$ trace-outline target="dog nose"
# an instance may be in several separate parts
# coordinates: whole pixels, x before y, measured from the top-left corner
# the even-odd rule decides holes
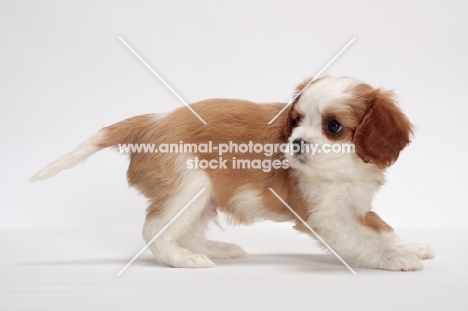
[[[293,140],[292,144],[293,150],[293,154],[302,154],[303,152],[304,146],[306,142],[302,139],[298,138],[300,139],[297,139]]]

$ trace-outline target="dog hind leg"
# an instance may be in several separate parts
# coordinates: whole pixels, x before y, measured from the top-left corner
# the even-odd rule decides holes
[[[200,215],[192,225],[190,230],[180,241],[183,246],[197,253],[202,253],[214,258],[235,258],[244,257],[247,253],[239,246],[235,244],[215,241],[206,239],[205,232],[212,217],[217,217],[213,215],[211,205],[213,200],[210,200],[205,208],[205,212]]]
[[[190,200],[194,198],[203,187],[206,188],[187,208],[174,222],[150,244],[149,248],[158,262],[174,267],[187,268],[202,268],[213,267],[215,264],[203,253],[195,253],[180,244],[180,239],[189,233],[194,223],[198,220],[210,198],[211,186],[209,180],[204,175],[197,175],[181,187],[176,195],[167,202],[157,215],[150,216],[147,220],[143,228],[143,237],[148,244],[176,215]]]

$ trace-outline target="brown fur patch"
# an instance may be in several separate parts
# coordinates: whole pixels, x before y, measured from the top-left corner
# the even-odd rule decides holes
[[[129,184],[139,190],[144,196],[148,198],[150,204],[147,210],[147,219],[155,216],[162,212],[166,203],[175,193],[182,180],[177,155],[169,154],[147,153],[134,153],[130,155],[130,163],[127,173],[127,177]],[[105,134],[106,139],[102,141],[100,147],[116,147],[120,144],[148,144],[155,143],[155,138],[146,135],[156,129],[160,132],[169,134],[171,122],[165,119],[159,120],[156,114],[147,114],[129,118],[117,123],[102,129]]]
[[[286,142],[284,137],[283,128],[288,116],[282,113],[272,125],[267,124],[285,105],[281,103],[259,104],[241,100],[213,99],[192,104],[193,109],[208,123],[204,125],[185,107],[179,108],[160,120],[152,115],[141,116],[129,119],[104,129],[108,135],[107,144],[131,143],[138,144],[143,143],[148,144],[193,143],[198,144],[212,142],[214,146],[231,141],[238,144],[252,142],[261,144]],[[227,160],[227,169],[205,169],[212,183],[212,198],[219,203],[219,210],[229,213],[239,223],[249,223],[252,218],[239,212],[232,203],[232,199],[239,189],[247,188],[256,191],[262,199],[266,214],[294,221],[296,217],[267,189],[272,187],[304,219],[308,218],[310,202],[305,202],[300,193],[296,178],[290,177],[290,168],[272,169],[269,173],[259,169],[233,169],[233,159],[254,160],[284,160],[283,154],[279,151],[268,157],[263,153],[244,153],[234,152],[222,154],[223,159]],[[132,154],[129,168],[127,174],[129,183],[143,193],[151,201],[147,213],[147,218],[158,215],[162,210],[169,199],[175,195],[179,186],[183,184],[183,172],[188,170],[181,161],[185,157],[192,159],[196,156],[200,160],[220,159],[218,154],[215,150],[213,153],[174,154],[160,153],[138,153]]]
[[[154,124],[152,120],[156,114],[146,114],[129,118],[112,125],[103,128],[102,131],[105,132],[106,139],[101,142],[98,146],[102,148],[113,147],[119,144],[124,143],[133,143],[139,141],[141,136],[145,132],[145,128],[153,126]]]
[[[232,205],[232,198],[239,189],[247,187],[259,193],[259,197],[263,199],[263,204],[266,213],[295,220],[294,216],[271,192],[268,188],[272,188],[303,217],[308,218],[308,204],[303,200],[298,188],[296,180],[290,176],[290,169],[273,169],[269,172],[265,172],[260,169],[232,169],[232,158],[251,161],[256,160],[285,160],[283,155],[280,151],[268,157],[262,153],[246,153],[234,152],[223,155],[223,159],[227,159],[227,169],[206,170],[213,184],[213,194],[219,204],[219,209],[232,215],[237,221],[242,223],[249,222],[249,217],[237,212],[236,207]],[[194,109],[205,119],[208,124],[203,126],[201,132],[186,138],[201,141],[213,140],[213,144],[227,143],[229,141],[240,143],[246,143],[250,141],[264,145],[270,143],[286,143],[283,133],[283,127],[286,121],[287,115],[282,113],[273,124],[269,125],[269,120],[279,112],[285,105],[280,103],[260,105],[246,101],[222,99],[224,100],[209,100],[193,105]],[[201,153],[197,155],[200,159],[208,159],[218,158],[218,154]],[[212,109],[213,106],[222,107],[224,109]],[[213,133],[223,133],[214,137]],[[192,114],[188,111],[184,112]]]
[[[359,123],[362,118],[351,106],[335,106],[329,108],[322,113],[322,122],[321,120],[323,134],[331,141],[352,141],[354,134],[355,130],[359,124]],[[335,120],[341,124],[343,128],[339,134],[335,135],[331,133],[327,130],[327,125],[330,120]]]
[[[304,87],[308,84],[309,84],[312,79],[313,78],[310,77],[306,78],[300,83],[296,86],[294,91],[293,96],[294,98],[299,92],[303,91]]]
[[[410,137],[412,134],[412,126],[407,117],[403,114],[394,101],[394,96],[392,92],[372,88],[364,84],[357,87],[355,91],[355,99],[356,103],[365,103],[366,108],[366,112],[360,124],[356,129],[353,139],[356,149],[357,155],[365,162],[369,162],[374,164],[380,168],[385,168],[393,164],[397,159],[401,151],[410,141]],[[362,105],[355,105],[356,108],[362,106]]]
[[[393,231],[393,228],[381,219],[375,212],[371,211],[370,211],[365,214],[365,215],[358,218],[359,223],[364,226],[372,230],[380,233],[381,232],[389,232]]]

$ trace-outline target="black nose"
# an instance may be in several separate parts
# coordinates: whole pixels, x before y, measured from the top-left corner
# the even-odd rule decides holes
[[[302,154],[304,150],[303,151],[306,142],[302,139],[296,139],[292,142],[293,154]]]

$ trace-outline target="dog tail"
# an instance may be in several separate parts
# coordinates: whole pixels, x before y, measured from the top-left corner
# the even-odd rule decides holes
[[[101,150],[110,147],[116,147],[120,144],[130,144],[139,141],[141,137],[149,126],[154,124],[155,114],[148,114],[130,118],[104,128],[90,138],[79,145],[71,151],[48,165],[33,176],[30,180],[33,181],[44,180],[53,176],[63,170],[72,168],[78,164],[84,162],[87,158]]]

